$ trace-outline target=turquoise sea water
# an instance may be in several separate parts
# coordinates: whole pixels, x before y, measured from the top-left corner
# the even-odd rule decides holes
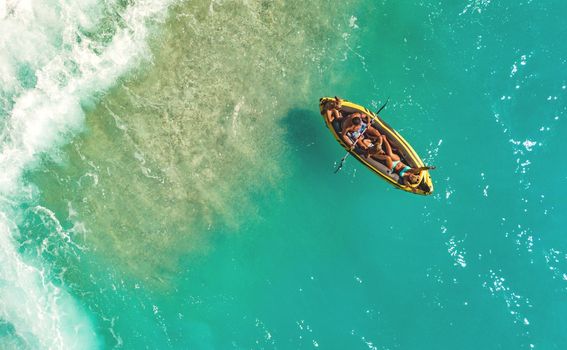
[[[559,1],[498,2],[486,0],[408,2],[404,1],[197,1],[0,1],[0,349],[563,349],[567,348],[567,256],[564,147],[567,89],[566,3]],[[428,164],[433,164],[434,194],[426,198],[394,189],[349,157],[341,173],[332,173],[344,152],[326,129],[318,112],[318,97],[336,95],[376,109],[389,96],[391,101],[381,116],[403,135]]]

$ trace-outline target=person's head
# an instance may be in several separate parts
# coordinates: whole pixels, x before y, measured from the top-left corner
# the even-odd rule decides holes
[[[362,121],[362,119],[361,118],[357,116],[358,117],[354,117],[352,120],[353,125],[357,125],[355,126],[361,125]]]
[[[413,174],[409,174],[408,176],[408,180],[410,184],[414,184],[414,185],[418,183],[419,181],[419,175]]]
[[[329,108],[332,109],[341,109],[342,107],[342,105],[340,101],[332,100],[329,103]]]
[[[333,100],[335,108],[341,108],[342,106],[342,99],[338,98],[340,97],[335,96],[334,101]]]

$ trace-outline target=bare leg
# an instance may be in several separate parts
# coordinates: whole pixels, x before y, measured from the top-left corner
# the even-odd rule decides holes
[[[391,146],[389,142],[385,136],[382,143],[385,145],[385,152],[392,160],[393,161],[398,161],[400,160],[399,156],[393,153],[392,150]]]
[[[368,129],[367,134],[379,139],[380,139],[382,135],[381,135],[379,131],[370,125],[368,125]]]
[[[390,145],[386,137],[385,139],[384,137],[383,141],[383,145],[385,146],[384,150],[387,155],[391,157],[393,155],[391,146]]]
[[[389,155],[385,154],[383,150],[379,147],[376,147],[370,150],[373,150],[367,154],[367,158],[368,156],[383,163],[390,169],[392,168],[393,164],[392,158]],[[380,141],[382,141],[382,138],[380,138]]]
[[[393,162],[391,158],[387,155],[383,154],[379,154],[375,153],[376,154],[372,154],[371,157],[379,161],[384,162],[388,169],[391,169],[393,166]]]

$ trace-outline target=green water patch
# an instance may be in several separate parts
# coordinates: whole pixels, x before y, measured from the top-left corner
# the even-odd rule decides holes
[[[0,320],[0,347],[6,349],[31,349],[31,346],[18,336],[15,328],[10,324],[1,319]]]
[[[122,81],[88,113],[86,131],[65,148],[58,162],[46,161],[43,168],[29,175],[42,191],[42,205],[53,209],[59,216],[85,225],[85,234],[76,236],[87,249],[137,277],[160,284],[167,283],[176,272],[180,258],[192,253],[204,253],[210,248],[208,233],[221,228],[228,232],[236,232],[243,222],[262,215],[255,196],[278,200],[290,166],[288,156],[291,143],[287,138],[286,123],[280,122],[294,106],[312,106],[316,112],[316,98],[323,88],[323,74],[338,58],[336,53],[343,43],[340,29],[349,30],[349,16],[343,11],[354,3],[332,5],[327,1],[271,3],[266,1],[209,3],[200,2],[183,2],[171,9],[171,17],[151,43],[154,59]]]

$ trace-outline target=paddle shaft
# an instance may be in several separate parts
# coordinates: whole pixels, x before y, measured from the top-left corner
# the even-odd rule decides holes
[[[335,171],[334,173],[336,174],[343,166],[346,159],[350,154],[350,149],[341,160],[339,165]],[[351,145],[351,151],[356,145],[356,144],[361,137],[363,137],[364,133],[368,130],[368,126],[358,137],[353,143],[352,147]]]
[[[386,102],[382,106],[375,114],[378,116],[379,113],[385,108],[389,101],[390,97],[388,97]]]

